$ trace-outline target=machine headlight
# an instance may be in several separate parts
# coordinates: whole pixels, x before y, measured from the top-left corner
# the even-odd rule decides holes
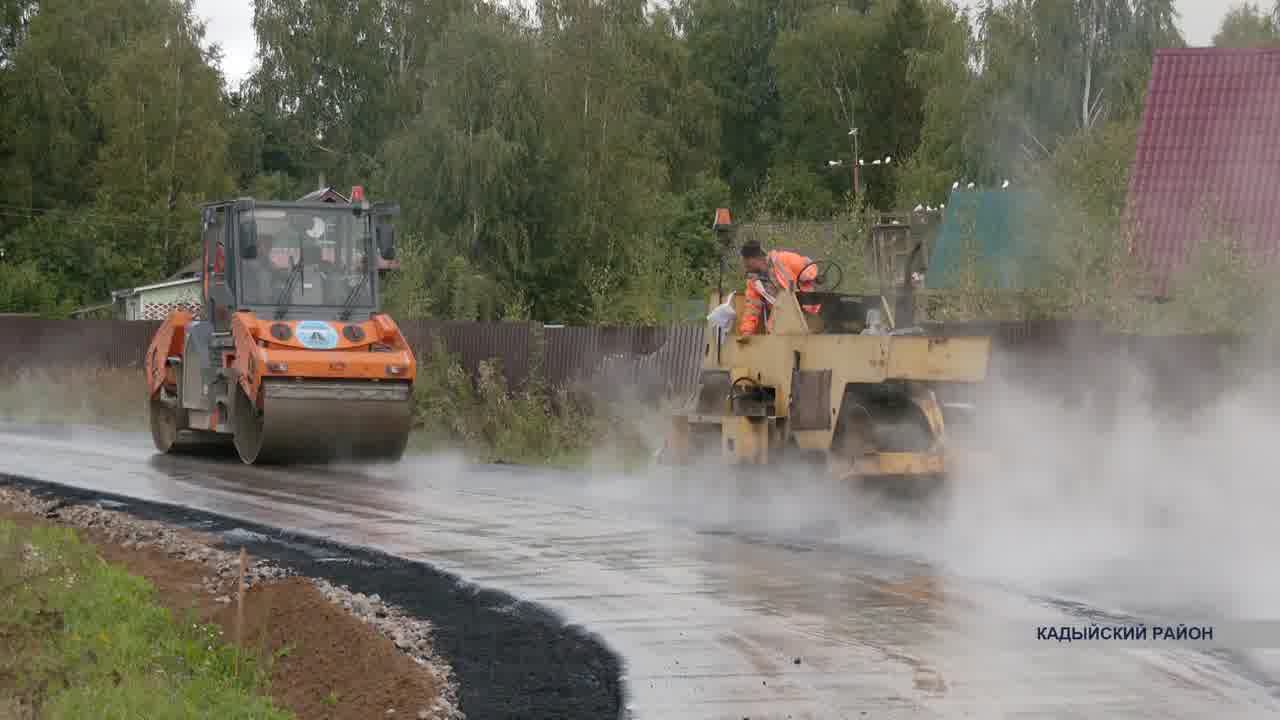
[[[286,373],[288,368],[287,363],[280,361],[271,361],[267,363],[267,371],[273,373]]]
[[[387,365],[386,370],[387,374],[391,376],[403,376],[407,370],[406,366],[402,365]]]

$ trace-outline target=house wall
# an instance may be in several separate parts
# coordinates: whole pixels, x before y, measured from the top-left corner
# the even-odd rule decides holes
[[[190,283],[146,290],[130,298],[126,304],[126,320],[164,320],[173,310],[181,308],[189,310],[199,318],[202,310],[200,293],[201,287],[198,279],[193,279]]]

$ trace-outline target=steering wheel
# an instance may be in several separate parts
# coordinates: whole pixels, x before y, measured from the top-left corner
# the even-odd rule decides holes
[[[843,280],[843,271],[840,265],[830,260],[814,260],[804,266],[797,277],[801,277],[813,266],[819,266],[819,270],[814,282],[816,292],[833,292],[839,287]],[[830,276],[834,269],[835,279],[833,283]]]
[[[744,397],[749,396],[759,389],[760,385],[756,380],[748,376],[742,376],[732,382],[729,394],[730,398]]]

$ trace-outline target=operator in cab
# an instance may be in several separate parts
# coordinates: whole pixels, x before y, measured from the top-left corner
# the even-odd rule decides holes
[[[300,237],[301,251],[299,260],[305,279],[295,285],[295,291],[299,304],[318,305],[335,303],[334,281],[337,270],[332,253],[336,251],[331,243],[327,253],[324,241],[328,229],[323,217],[313,217],[309,228],[302,232]]]
[[[256,241],[257,253],[253,259],[244,261],[241,266],[241,274],[247,301],[255,303],[271,303],[287,278],[287,271],[272,266],[272,254],[275,244],[275,238],[271,233],[258,233]]]
[[[739,342],[743,342],[752,335],[762,334],[762,315],[765,321],[763,332],[771,331],[773,326],[772,309],[780,292],[785,289],[793,289],[798,292],[810,292],[814,290],[819,272],[817,266],[811,264],[811,259],[796,252],[781,250],[764,251],[758,241],[749,240],[741,248],[741,255],[747,278],[744,313],[739,325]],[[821,308],[817,305],[803,305],[802,311],[815,315]]]

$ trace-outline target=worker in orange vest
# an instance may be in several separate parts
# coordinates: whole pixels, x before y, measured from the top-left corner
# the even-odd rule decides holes
[[[800,292],[810,292],[814,290],[819,271],[809,258],[796,252],[782,250],[764,251],[758,241],[750,240],[741,247],[741,254],[747,277],[745,311],[739,325],[740,340],[760,332],[761,316],[765,316],[766,331],[771,331],[773,326],[772,308],[780,291],[790,289]],[[806,313],[815,314],[819,312],[821,305],[805,305],[801,307]]]

